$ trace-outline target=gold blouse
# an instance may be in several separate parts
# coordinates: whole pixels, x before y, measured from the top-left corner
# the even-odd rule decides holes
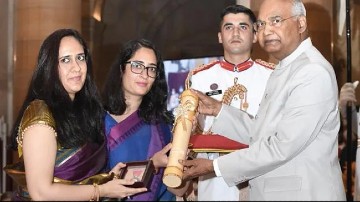
[[[57,136],[55,129],[55,121],[48,107],[44,101],[42,100],[36,100],[32,101],[24,112],[21,122],[18,129],[18,135],[17,139],[18,147],[18,153],[20,158],[22,155],[22,148],[23,138],[26,131],[30,128],[34,126],[39,124],[50,128],[54,133],[55,137]]]

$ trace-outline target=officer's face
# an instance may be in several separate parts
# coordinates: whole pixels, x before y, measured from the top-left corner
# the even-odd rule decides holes
[[[251,50],[252,46],[256,41],[256,35],[253,29],[253,24],[250,19],[248,15],[242,13],[234,14],[231,13],[224,16],[223,21],[221,26],[221,30],[218,34],[219,43],[223,44],[224,51],[224,55],[241,54],[245,54],[250,55]]]

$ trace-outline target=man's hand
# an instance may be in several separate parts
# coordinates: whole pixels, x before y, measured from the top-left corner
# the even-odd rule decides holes
[[[194,89],[189,89],[197,95],[199,99],[198,112],[201,114],[208,115],[217,116],[221,109],[222,105],[221,101],[219,101],[211,97],[206,95],[199,91]]]
[[[214,173],[213,162],[214,161],[206,159],[200,158],[196,158],[198,159],[190,160],[185,160],[180,162],[183,166],[184,164],[184,171],[183,180],[187,181],[188,180],[201,176],[212,173]]]
[[[342,117],[346,117],[346,109],[349,103],[351,105],[357,102],[355,92],[355,90],[359,82],[357,81],[353,82],[355,83],[346,83],[341,87],[339,99],[339,106]]]

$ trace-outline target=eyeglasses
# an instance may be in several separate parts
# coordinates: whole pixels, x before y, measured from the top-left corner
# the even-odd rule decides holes
[[[125,64],[130,64],[131,70],[132,72],[136,74],[141,74],[146,68],[147,75],[152,78],[156,78],[158,73],[157,68],[156,66],[149,66],[147,67],[139,61],[127,61],[129,62],[125,62]]]
[[[259,31],[264,30],[265,27],[267,23],[269,24],[268,25],[276,27],[280,27],[284,21],[294,17],[296,17],[299,15],[295,15],[284,19],[282,17],[278,16],[270,17],[268,22],[267,22],[259,20],[256,23],[255,21],[255,26],[254,26],[256,31]]]

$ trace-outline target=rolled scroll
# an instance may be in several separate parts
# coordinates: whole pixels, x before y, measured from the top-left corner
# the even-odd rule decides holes
[[[184,90],[180,96],[180,102],[179,106],[175,110],[175,114],[176,116],[174,124],[173,131],[172,147],[169,154],[168,163],[166,168],[164,172],[163,180],[164,184],[170,187],[174,188],[180,186],[182,182],[183,170],[183,165],[179,164],[179,160],[185,160],[188,148],[189,141],[193,125],[193,121],[196,117],[196,110],[198,106],[198,97],[194,93],[189,90]]]

